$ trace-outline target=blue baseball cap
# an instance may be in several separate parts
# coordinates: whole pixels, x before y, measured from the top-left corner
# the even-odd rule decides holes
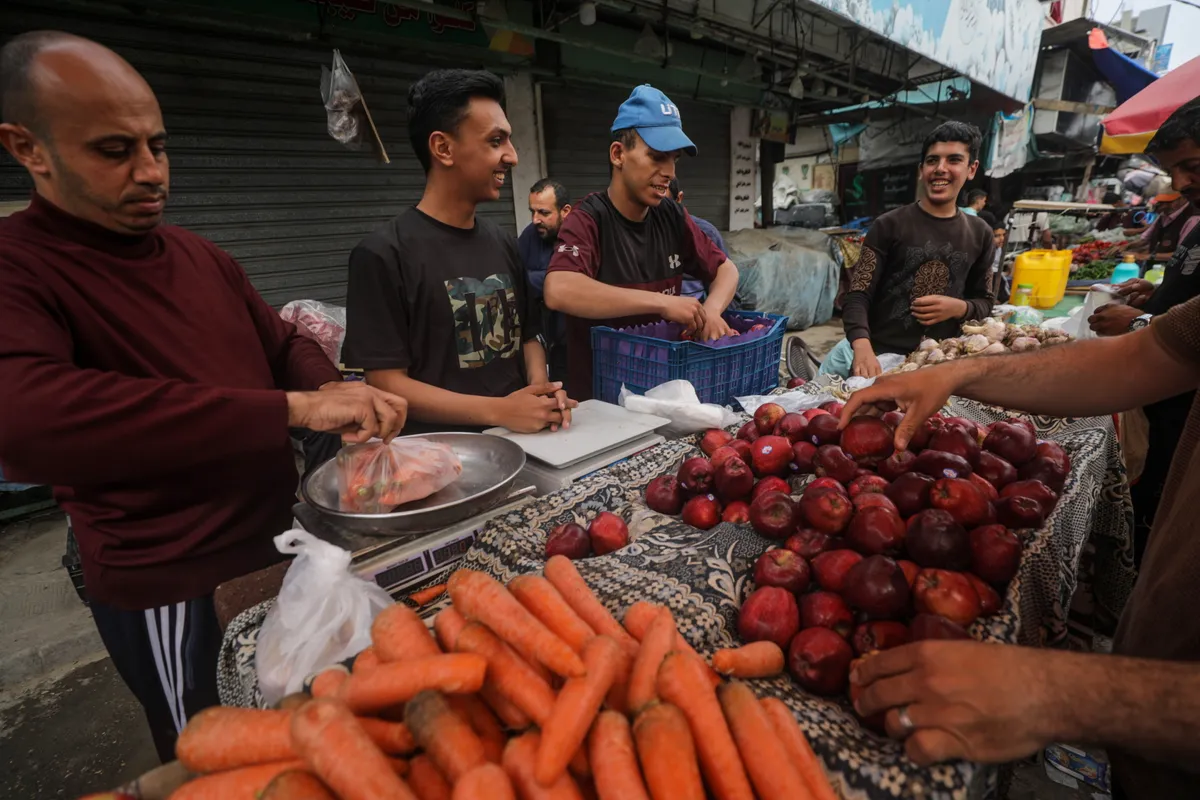
[[[651,149],[664,153],[682,151],[693,157],[697,154],[697,146],[683,133],[680,111],[664,93],[647,84],[635,88],[629,97],[620,107],[612,126],[611,132],[633,128]]]

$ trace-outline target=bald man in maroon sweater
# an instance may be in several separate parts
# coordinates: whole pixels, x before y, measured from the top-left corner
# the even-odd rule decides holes
[[[160,757],[172,759],[175,737],[190,714],[217,702],[216,665],[221,636],[211,598],[217,584],[277,561],[271,537],[289,528],[297,478],[288,427],[341,433],[352,441],[393,437],[405,422],[405,400],[360,384],[347,385],[316,343],[282,320],[256,293],[240,266],[211,242],[173,226],[160,225],[168,189],[166,135],[155,95],[139,74],[117,54],[93,42],[53,31],[16,36],[0,52],[0,142],[31,175],[36,190],[29,208],[0,223],[0,462],[11,479],[51,484],[76,533],[95,622],[116,667],[145,709]]]

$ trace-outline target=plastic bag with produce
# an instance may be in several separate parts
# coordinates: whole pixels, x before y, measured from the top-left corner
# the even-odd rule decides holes
[[[301,530],[291,530],[273,538],[278,552],[297,556],[287,570],[275,605],[268,613],[258,636],[255,666],[264,700],[271,705],[286,695],[299,690],[308,675],[356,654],[371,644],[370,628],[376,614],[393,603],[389,595],[376,584],[357,577],[349,571],[351,553]]]
[[[372,514],[388,512],[400,505],[427,497],[456,481],[462,473],[461,462],[450,446],[420,438],[398,438],[388,444],[373,442],[343,447],[336,457],[340,506],[341,511]]]

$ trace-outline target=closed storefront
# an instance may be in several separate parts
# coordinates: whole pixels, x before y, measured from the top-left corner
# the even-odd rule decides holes
[[[604,86],[543,84],[541,108],[548,176],[564,184],[573,198],[578,199],[591,192],[603,190],[609,183],[608,147],[611,141],[610,129],[620,104],[629,96],[629,91]],[[722,231],[728,227],[729,212],[730,140],[730,107],[692,102],[672,96],[680,111],[684,131],[697,146],[698,154],[694,159],[683,155],[677,166],[677,177],[684,192],[684,201],[690,213],[709,221]]]
[[[238,259],[267,301],[277,306],[297,297],[344,303],[348,253],[364,235],[420,198],[425,177],[410,148],[405,118],[407,90],[413,81],[434,66],[377,55],[390,51],[342,45],[342,54],[359,81],[392,163],[379,165],[368,152],[350,151],[329,137],[319,89],[320,67],[331,63],[332,45],[293,42],[266,32],[235,35],[161,17],[116,17],[54,11],[54,5],[8,1],[0,15],[0,42],[22,31],[50,28],[77,33],[112,47],[144,75],[158,96],[169,137],[172,185],[166,220],[207,237]],[[26,174],[6,153],[0,156],[0,202],[27,198],[32,186]],[[480,206],[480,214],[514,232],[511,184],[506,186],[500,202]]]

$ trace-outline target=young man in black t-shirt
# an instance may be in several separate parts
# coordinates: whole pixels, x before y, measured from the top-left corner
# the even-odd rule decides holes
[[[431,72],[411,87],[408,98],[410,142],[428,177],[421,201],[366,237],[351,253],[348,288],[348,316],[343,358],[348,366],[365,369],[368,383],[406,398],[409,404],[408,433],[501,426],[524,433],[569,425],[573,404],[558,384],[548,383],[545,349],[538,340],[539,326],[514,238],[475,214],[478,203],[497,200],[508,172],[517,162],[500,79],[485,71],[441,70]]]
[[[585,400],[592,396],[591,327],[599,325],[621,328],[664,319],[682,324],[699,340],[717,339],[730,331],[721,317],[737,289],[738,268],[701,232],[684,209],[669,197],[669,183],[675,176],[675,164],[682,153],[696,155],[696,147],[683,132],[678,108],[661,92],[646,84],[635,89],[619,110],[613,125],[609,156],[611,178],[607,191],[591,194],[578,204],[560,228],[558,247],[551,260],[544,288],[546,306],[567,314],[568,386],[572,397]],[[684,273],[700,279],[709,288],[706,302],[680,295]]]
[[[955,205],[962,185],[976,174],[981,135],[975,126],[959,122],[945,122],[934,129],[925,139],[920,170],[923,195],[917,202],[883,214],[870,226],[851,276],[851,287],[843,302],[844,327],[853,352],[852,376],[873,377],[881,373],[877,352],[910,354],[924,337],[938,339],[956,336],[962,321],[989,316],[994,300],[991,288],[994,244],[992,229],[980,218],[966,214]]]

